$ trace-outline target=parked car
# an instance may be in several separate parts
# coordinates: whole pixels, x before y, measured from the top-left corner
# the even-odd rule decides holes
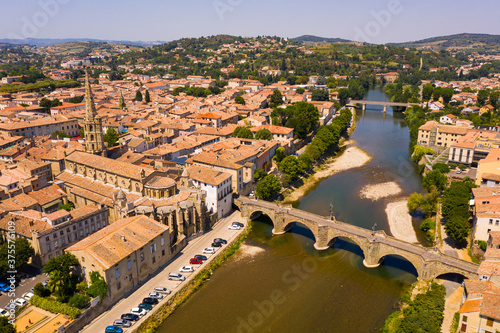
[[[460,174],[463,172],[459,169],[457,169],[456,172],[456,174]]]
[[[163,287],[155,287],[154,290],[154,292],[170,295],[172,291],[170,289]]]
[[[222,247],[222,243],[218,242],[213,242],[211,245],[211,247]]]
[[[105,333],[123,333],[123,329],[121,327],[114,325],[109,325],[111,326],[107,326],[105,330]]]
[[[0,316],[9,316],[9,311],[8,311],[4,309],[0,308]]]
[[[148,311],[152,309],[153,308],[151,304],[143,303],[141,303],[137,306],[141,309],[144,309]]]
[[[18,299],[15,299],[14,303],[21,307],[22,306],[24,306],[28,304],[28,303],[25,299],[21,298],[16,298]]]
[[[125,327],[129,327],[133,324],[128,320],[120,319],[116,319],[113,323],[114,326]]]
[[[9,311],[13,310],[16,311],[19,307],[18,305],[13,302],[10,303],[5,306],[5,309]]]
[[[42,283],[44,287],[47,287],[48,283],[49,283],[50,279],[48,279],[43,282]]]
[[[239,226],[241,228],[245,227],[244,226],[244,224],[240,222],[233,222],[232,225]]]
[[[178,281],[182,281],[186,280],[186,277],[183,275],[179,273],[171,272],[169,275],[168,279],[171,280]]]
[[[148,297],[159,299],[162,299],[163,298],[163,294],[156,292],[151,292]]]
[[[207,254],[213,254],[215,253],[215,249],[211,247],[207,247],[209,248],[205,248],[202,252],[202,253]]]
[[[138,308],[138,307],[136,308],[132,308],[130,311],[130,313],[135,315],[142,316],[146,315],[147,311],[144,309]]]
[[[215,238],[213,242],[217,242],[225,244],[227,244],[227,240],[220,238]]]
[[[3,282],[0,282],[0,291],[8,292],[10,290],[10,286],[7,284]]]
[[[184,266],[179,269],[179,270],[181,273],[186,272],[194,272],[194,270],[192,266]]]
[[[240,230],[241,228],[240,226],[236,225],[232,225],[228,226],[228,229],[231,230]]]
[[[195,258],[191,258],[190,260],[190,264],[202,264],[203,262],[203,260],[201,259]]]
[[[121,315],[121,319],[127,320],[130,321],[137,321],[139,320],[139,316],[137,314],[127,313]]]
[[[147,297],[143,299],[142,302],[143,303],[154,305],[158,304],[159,303],[158,299],[149,297]]]
[[[23,298],[28,301],[35,295],[31,292],[26,292],[28,293],[24,293],[22,296],[22,298]]]
[[[204,261],[207,260],[207,257],[203,255],[195,255],[194,258],[199,259]]]

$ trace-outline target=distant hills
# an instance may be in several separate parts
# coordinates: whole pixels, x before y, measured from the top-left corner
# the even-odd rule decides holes
[[[298,37],[292,38],[289,39],[292,41],[308,44],[313,44],[338,43],[346,43],[353,42],[353,41],[345,39],[339,38],[328,38],[320,37],[312,35],[303,35]]]
[[[397,43],[388,43],[385,45],[392,45],[396,46],[420,48],[437,49],[483,49],[500,48],[500,35],[479,34],[471,33],[461,33],[463,34],[458,34],[428,38],[416,41]],[[354,41],[338,38],[327,38],[310,35],[305,35],[291,39],[290,40],[306,44],[344,43],[352,42]]]
[[[458,34],[428,38],[422,40],[409,42],[397,43],[390,43],[387,45],[421,48],[444,49],[448,49],[452,48],[456,49],[491,48],[496,48],[500,47],[500,35],[479,34],[469,33],[461,33],[463,34]]]
[[[58,39],[42,38],[38,38],[16,39],[0,38],[0,44],[11,44],[24,45],[47,46],[65,43],[78,41],[97,42],[104,42],[116,44],[131,45],[146,47],[162,44],[166,43],[166,41],[146,41],[110,40],[105,40],[85,38],[72,38]]]

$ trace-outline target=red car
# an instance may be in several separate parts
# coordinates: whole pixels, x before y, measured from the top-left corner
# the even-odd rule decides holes
[[[203,262],[204,261],[198,258],[191,258],[190,260],[190,264],[202,264]]]

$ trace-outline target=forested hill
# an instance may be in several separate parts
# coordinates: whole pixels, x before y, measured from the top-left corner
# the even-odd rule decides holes
[[[388,45],[422,48],[443,49],[465,49],[484,48],[491,49],[500,47],[500,35],[478,34],[466,33],[429,38],[417,41],[398,43],[389,43]]]
[[[298,43],[312,44],[319,43],[323,44],[328,43],[348,43],[353,41],[345,39],[339,38],[327,38],[310,35],[303,35],[298,37],[292,38],[290,38],[291,41],[300,42]]]

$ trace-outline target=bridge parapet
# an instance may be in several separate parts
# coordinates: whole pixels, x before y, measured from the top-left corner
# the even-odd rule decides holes
[[[316,240],[314,245],[317,250],[324,250],[328,248],[340,237],[349,239],[357,244],[363,252],[365,265],[369,267],[378,266],[388,254],[402,257],[412,263],[418,273],[419,279],[433,278],[446,273],[457,273],[469,278],[477,278],[478,265],[459,259],[435,252],[430,248],[425,248],[420,245],[408,243],[388,235],[381,230],[375,232],[356,226],[327,218],[313,213],[303,211],[286,206],[282,206],[272,203],[239,196],[235,201],[243,216],[250,219],[253,213],[259,212],[268,215],[274,225],[273,234],[281,234],[287,232],[295,222],[301,223],[311,230]]]

